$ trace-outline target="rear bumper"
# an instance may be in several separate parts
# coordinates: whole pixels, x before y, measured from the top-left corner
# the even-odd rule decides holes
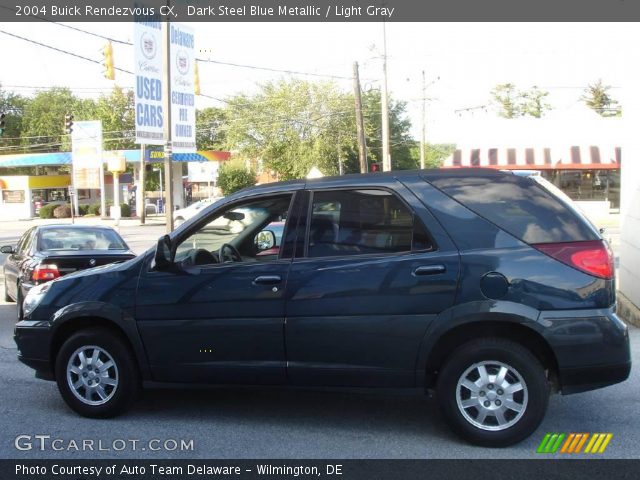
[[[538,321],[545,327],[543,332],[557,359],[559,386],[562,394],[572,394],[597,389],[625,381],[629,376],[631,368],[631,359],[629,337],[627,326],[615,313],[615,308],[591,310],[542,312]]]
[[[560,369],[559,375],[563,395],[579,393],[604,387],[625,381],[629,377],[631,369],[631,361],[621,364],[601,366],[593,366],[578,368],[572,368]]]

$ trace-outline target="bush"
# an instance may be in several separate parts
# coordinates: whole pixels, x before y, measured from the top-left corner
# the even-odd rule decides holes
[[[54,209],[60,205],[54,204],[49,204],[40,208],[39,213],[40,218],[47,219],[49,219],[54,218]]]
[[[92,215],[100,215],[100,203],[96,203],[98,204],[93,204],[89,205],[88,209],[88,213]]]
[[[64,205],[59,205],[54,208],[53,213],[53,217],[58,218],[70,218],[71,216],[71,207],[68,203]]]
[[[79,205],[79,214],[82,215],[87,215],[89,212],[89,207],[91,207],[87,204],[81,204],[83,205]]]
[[[217,186],[220,187],[224,195],[229,195],[244,188],[255,185],[256,181],[256,178],[254,173],[244,168],[233,165],[223,165],[220,169],[218,175]]]
[[[131,217],[131,209],[130,205],[126,204],[127,203],[122,203],[121,206],[121,217]]]

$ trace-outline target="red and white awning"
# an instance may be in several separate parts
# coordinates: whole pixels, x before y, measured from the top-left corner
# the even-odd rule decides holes
[[[567,148],[477,148],[458,149],[445,160],[443,167],[447,168],[466,167],[478,167],[504,169],[530,169],[534,170],[553,169],[619,169],[621,164],[621,147],[603,148],[596,146],[571,146]]]

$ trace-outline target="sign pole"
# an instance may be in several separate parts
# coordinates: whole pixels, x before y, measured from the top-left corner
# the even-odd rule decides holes
[[[163,84],[163,109],[165,118],[164,121],[164,137],[166,141],[164,162],[165,170],[165,193],[166,199],[165,204],[166,232],[169,233],[173,230],[173,180],[172,157],[172,146],[171,91],[171,40],[170,35],[171,25],[168,19],[163,24],[164,31],[165,51],[163,66],[164,75]]]

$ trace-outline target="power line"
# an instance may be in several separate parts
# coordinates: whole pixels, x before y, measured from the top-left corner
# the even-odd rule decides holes
[[[269,72],[284,73],[298,75],[302,75],[319,77],[339,79],[344,80],[352,80],[352,77],[348,77],[328,74],[323,74],[290,70],[283,69],[279,69],[268,67],[257,66],[212,60],[208,59],[197,58],[196,60],[200,62],[217,64],[242,68],[246,68],[256,70],[271,71]]]
[[[69,51],[55,47],[30,39],[2,30],[0,30],[0,33],[20,39],[55,51],[87,61],[98,64],[101,64],[101,62]],[[133,72],[123,69],[117,67],[113,67],[117,70],[126,73],[133,74]]]

